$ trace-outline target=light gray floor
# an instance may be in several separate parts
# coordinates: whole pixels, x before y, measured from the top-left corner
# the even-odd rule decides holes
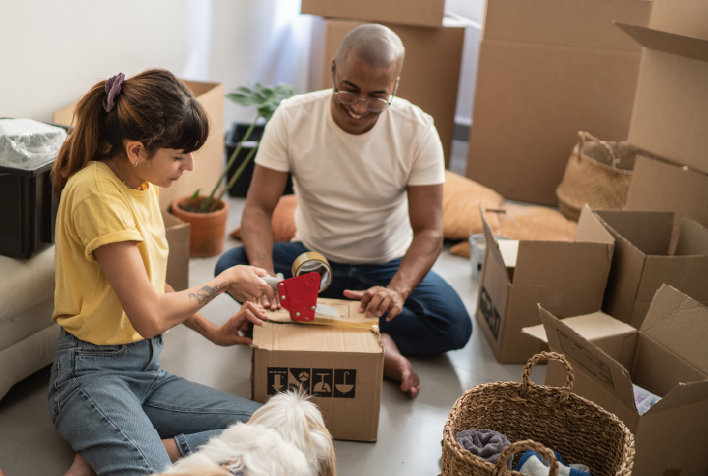
[[[365,475],[373,476],[399,474],[434,476],[441,472],[441,447],[442,431],[451,408],[464,391],[476,385],[492,381],[520,381],[523,365],[502,365],[497,363],[483,335],[475,330],[469,344],[463,349],[433,358],[410,358],[421,379],[421,393],[413,401],[400,392],[395,382],[384,379],[383,386],[378,441],[374,443],[339,441],[335,443],[338,474],[342,476]],[[50,372],[45,368],[15,386],[0,403],[0,467],[9,476],[41,475],[58,476],[64,474],[75,454],[53,427],[48,415],[45,392]],[[233,394],[247,397],[249,392],[250,364],[250,349],[245,347],[219,348],[182,325],[165,335],[165,346],[161,360],[163,367],[168,371]],[[449,243],[438,259],[433,269],[446,279],[461,296],[472,316],[476,305],[477,283],[470,278],[471,268],[469,260],[449,254]],[[237,305],[228,296],[220,295],[204,309],[203,314],[215,323],[222,323],[237,311]],[[211,279],[217,258],[190,260],[190,286],[201,284]],[[228,231],[239,225],[244,200],[231,198]],[[460,164],[466,151],[465,143],[456,143],[455,156],[460,155],[451,164]],[[545,366],[537,366],[531,380],[543,382],[546,370]],[[240,245],[239,241],[226,238],[225,249]]]

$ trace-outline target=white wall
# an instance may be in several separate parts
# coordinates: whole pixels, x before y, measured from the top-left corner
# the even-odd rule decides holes
[[[2,54],[0,65],[0,117],[24,117],[49,122],[54,111],[77,100],[96,82],[121,72],[129,77],[151,67],[165,68],[186,79],[225,82],[226,91],[255,80],[267,84],[286,82],[306,90],[309,43],[309,17],[299,15],[300,0],[124,0],[117,2],[90,0],[28,0],[18,1],[2,0],[0,4],[0,42]],[[227,102],[224,125],[236,120],[251,121],[256,112]]]

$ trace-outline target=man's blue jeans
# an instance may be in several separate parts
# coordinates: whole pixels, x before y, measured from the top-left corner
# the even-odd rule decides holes
[[[58,346],[51,372],[48,401],[51,418],[55,426],[76,452],[80,452],[98,475],[149,475],[163,471],[171,462],[160,439],[174,438],[182,455],[188,455],[231,424],[247,421],[260,404],[172,375],[161,369],[159,359],[163,343],[161,335],[124,345],[95,345],[77,338],[61,329]]]
[[[403,311],[388,323],[383,315],[380,319],[381,332],[389,334],[403,354],[439,354],[464,347],[470,338],[472,331],[472,322],[469,314],[457,293],[437,274],[430,271],[423,280],[413,291],[404,304]],[[365,290],[373,286],[387,286],[397,271],[400,264],[401,258],[387,263],[366,265],[354,265],[330,262],[333,270],[333,283],[319,296],[330,298],[346,299],[343,294],[344,289],[357,290]],[[286,279],[292,277],[291,268],[294,261],[301,254],[308,251],[301,242],[289,242],[285,243],[274,243],[273,256],[275,273],[282,273]],[[237,265],[249,264],[248,259],[243,247],[238,247],[227,251],[219,259],[216,266],[216,275],[228,268]]]

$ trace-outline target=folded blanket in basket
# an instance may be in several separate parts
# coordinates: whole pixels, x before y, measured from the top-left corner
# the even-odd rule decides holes
[[[481,458],[486,462],[496,464],[502,451],[510,444],[506,436],[498,432],[488,429],[469,429],[458,432],[455,436],[455,441],[473,454]],[[508,470],[512,469],[512,461],[510,457],[507,463]]]
[[[529,476],[547,476],[549,472],[549,462],[543,458],[537,453],[532,450],[527,450],[522,456],[516,467],[516,471]],[[588,466],[581,464],[577,464],[565,465],[562,457],[559,452],[553,451],[559,463],[559,467],[558,476],[590,476],[590,470]]]

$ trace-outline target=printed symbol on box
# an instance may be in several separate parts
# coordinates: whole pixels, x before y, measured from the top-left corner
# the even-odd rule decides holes
[[[288,389],[293,389],[302,388],[305,393],[310,394],[311,369],[307,368],[290,368],[288,376]]]
[[[312,395],[320,397],[332,397],[333,375],[333,369],[312,369]]]
[[[267,367],[267,395],[274,395],[278,392],[282,390],[286,390],[287,383],[288,379],[288,368],[272,367]]]
[[[490,297],[484,286],[482,286],[478,307],[485,321],[488,325],[495,339],[497,341],[500,328],[501,318]]]
[[[556,328],[560,340],[562,352],[566,355],[577,361],[577,363],[588,371],[598,379],[614,389],[615,387],[609,366],[595,357],[591,353],[560,330]]]
[[[335,369],[334,374],[334,389],[333,396],[336,398],[355,398],[356,369]]]

